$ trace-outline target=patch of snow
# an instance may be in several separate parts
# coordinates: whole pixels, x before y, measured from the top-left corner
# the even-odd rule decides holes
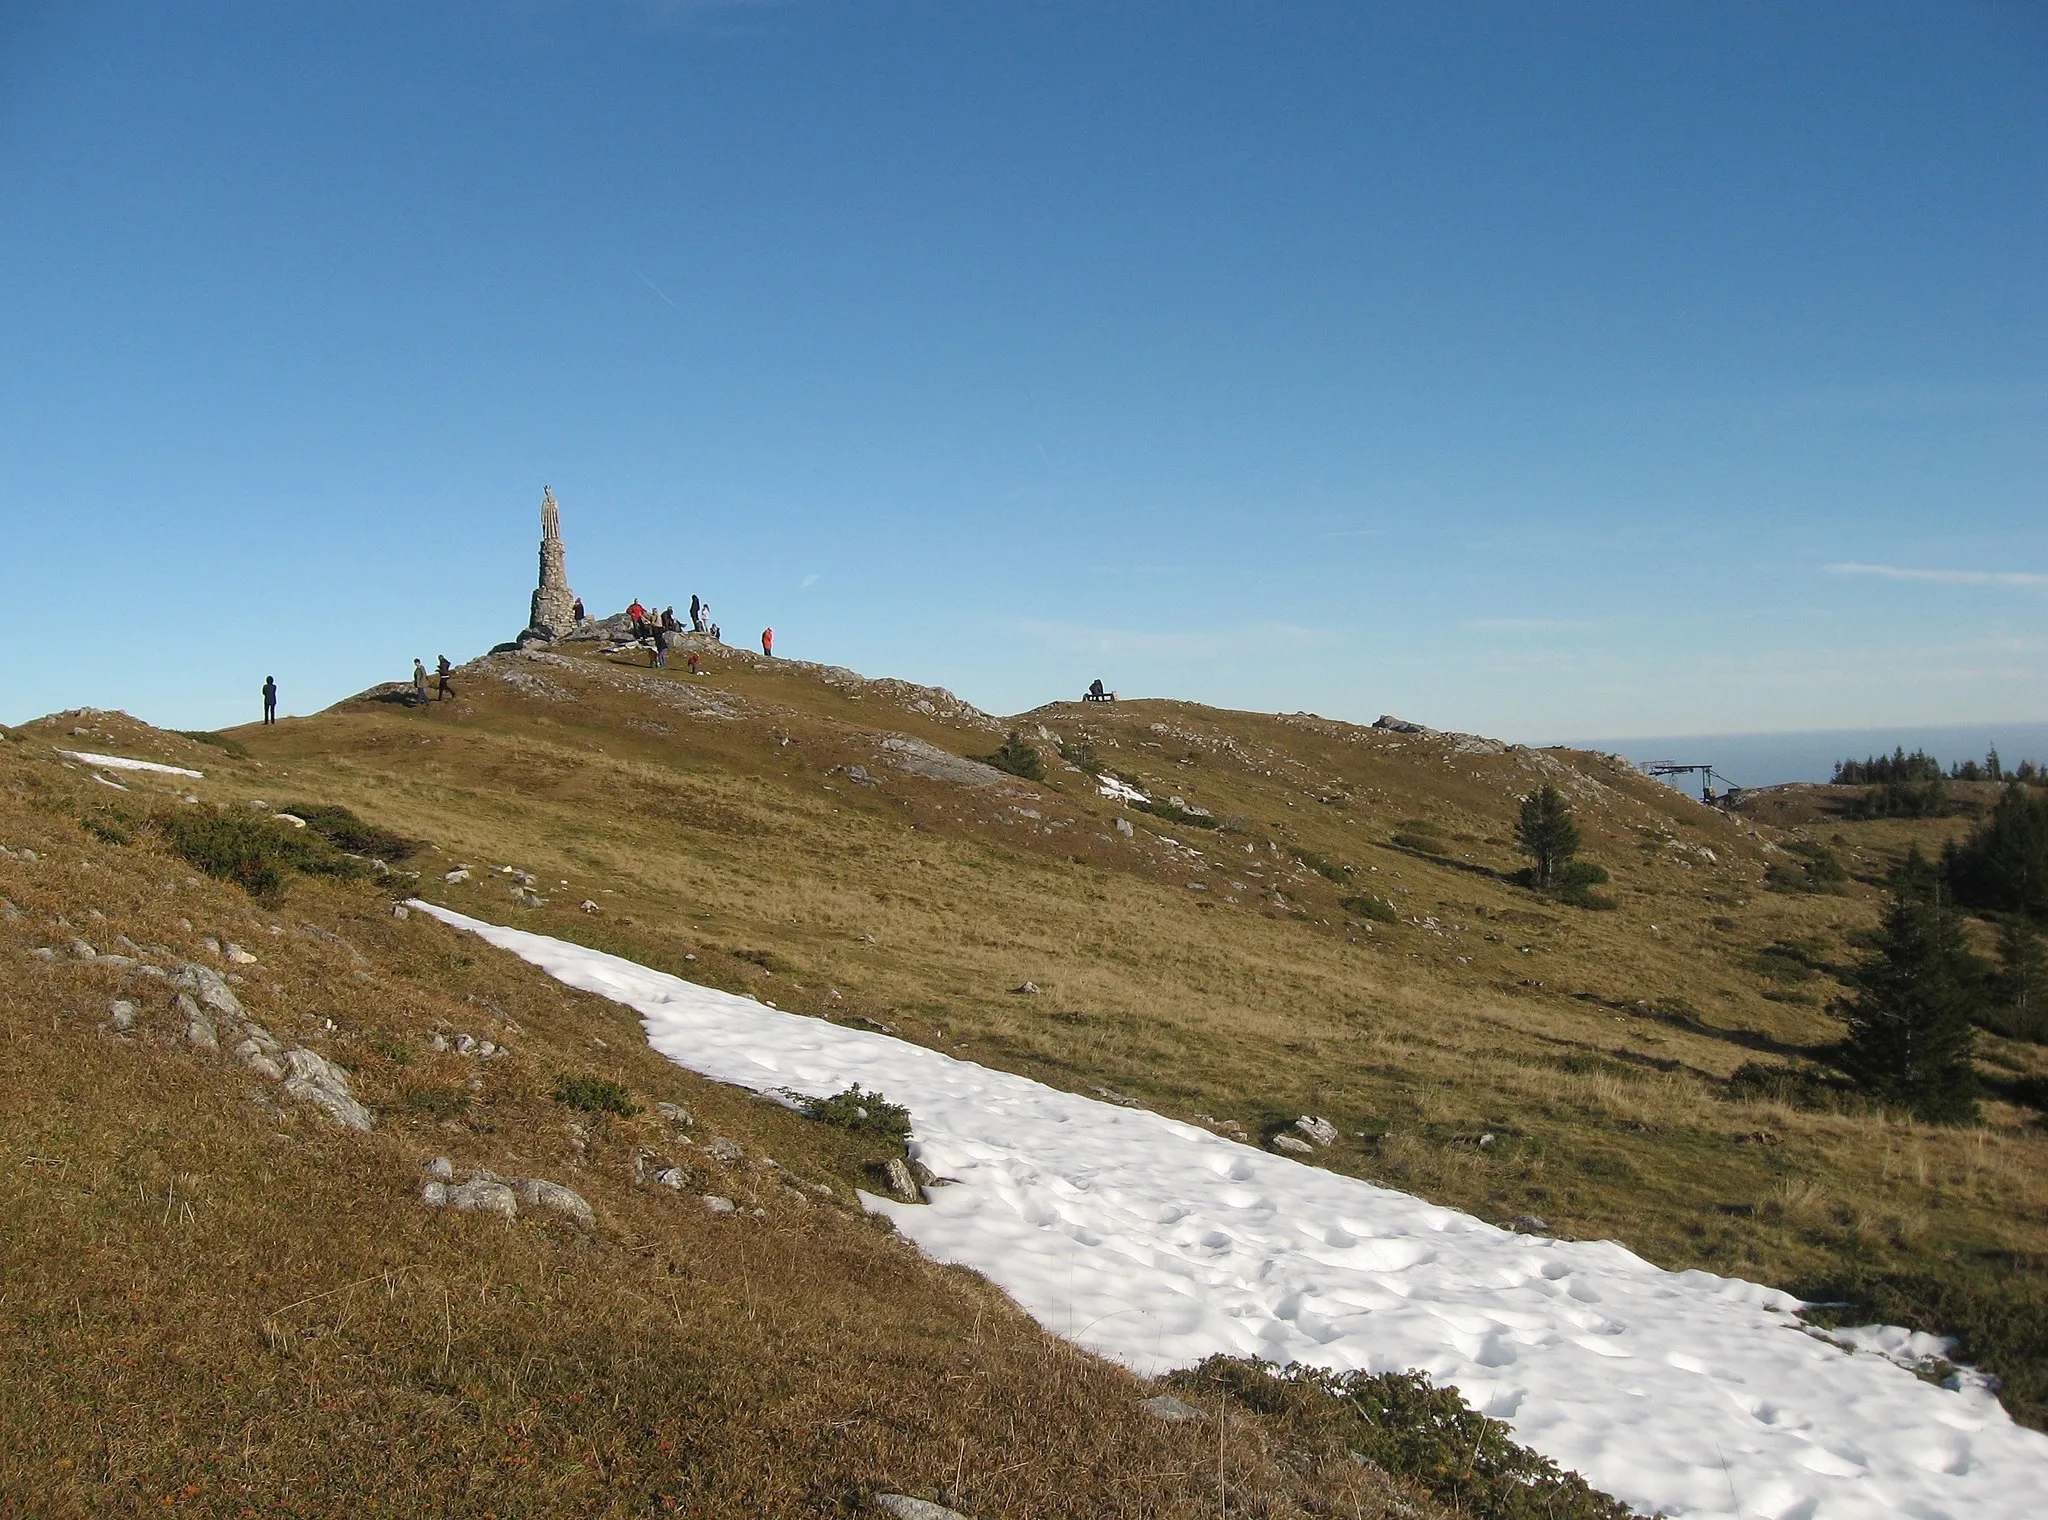
[[[909,1108],[914,1160],[955,1182],[917,1205],[862,1195],[931,1257],[982,1271],[1052,1331],[1150,1375],[1221,1353],[1376,1372],[1418,1368],[1513,1428],[1518,1439],[1639,1509],[1673,1517],[1798,1516],[1835,1520],[1898,1515],[2022,1518],[2048,1489],[2048,1437],[2014,1425],[1980,1379],[1935,1387],[1890,1359],[1930,1354],[1902,1329],[1810,1334],[1790,1294],[1742,1280],[1659,1269],[1613,1242],[1570,1243],[1509,1232],[1445,1207],[1258,1150],[1160,1115],[1080,1097],[879,1034],[786,1013],[547,936],[501,928],[417,900],[412,906],[511,951],[565,983],[635,1008],[656,1051],[700,1074],[755,1090],[825,1096],[856,1082]]]
[[[1099,794],[1104,797],[1119,801],[1135,803],[1146,803],[1151,801],[1147,793],[1112,776],[1103,775],[1096,777]]]
[[[203,779],[204,772],[155,762],[93,753],[59,750],[58,753],[79,761],[109,768],[152,772]]]

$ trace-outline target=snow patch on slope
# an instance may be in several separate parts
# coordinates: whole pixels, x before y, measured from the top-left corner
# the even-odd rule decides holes
[[[563,982],[635,1008],[656,1051],[701,1074],[755,1090],[827,1095],[858,1081],[910,1109],[915,1158],[958,1184],[934,1190],[926,1206],[868,1200],[932,1257],[980,1270],[1053,1331],[1150,1375],[1220,1352],[1375,1372],[1419,1367],[1514,1429],[1517,1438],[1638,1508],[1671,1516],[1843,1520],[1882,1516],[2031,1517],[2048,1487],[2048,1437],[2015,1426],[1980,1381],[1939,1388],[1890,1361],[1924,1351],[1907,1332],[1882,1327],[1825,1338],[1802,1327],[1789,1294],[1746,1281],[1658,1269],[1613,1242],[1571,1243],[1517,1235],[1423,1200],[1252,1149],[1154,1113],[1097,1102],[888,1037],[782,1012],[593,950],[416,902],[414,906],[524,958]]]

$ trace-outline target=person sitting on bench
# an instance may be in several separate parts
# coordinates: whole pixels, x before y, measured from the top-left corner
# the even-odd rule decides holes
[[[1097,678],[1091,682],[1089,689],[1084,695],[1083,700],[1095,702],[1109,702],[1115,700],[1115,693],[1106,691],[1101,680]]]

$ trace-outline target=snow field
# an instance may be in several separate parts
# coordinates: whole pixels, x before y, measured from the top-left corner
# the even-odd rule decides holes
[[[204,772],[155,762],[83,752],[59,750],[58,754],[89,764],[108,768],[161,773],[204,780]]]
[[[1937,1388],[1886,1358],[1923,1358],[1940,1343],[1887,1326],[1842,1333],[1839,1346],[1800,1327],[1790,1295],[1742,1280],[1659,1269],[1612,1242],[1572,1243],[1517,1235],[1414,1197],[1272,1155],[1152,1113],[1095,1101],[881,1035],[777,1011],[600,952],[416,902],[414,906],[524,958],[564,983],[635,1008],[656,1051],[699,1074],[758,1091],[823,1096],[857,1083],[909,1108],[915,1157],[943,1179],[924,1206],[865,1198],[931,1257],[983,1272],[1051,1331],[1151,1375],[1222,1353],[1377,1372],[1420,1368],[1514,1430],[1517,1438],[1640,1510],[1681,1517],[1853,1520],[1876,1516],[2028,1518],[2048,1511],[2048,1438],[2015,1425],[1977,1379]]]

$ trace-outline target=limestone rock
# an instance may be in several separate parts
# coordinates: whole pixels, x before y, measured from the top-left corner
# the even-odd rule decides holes
[[[732,1200],[721,1196],[713,1195],[703,1195],[703,1201],[709,1211],[715,1214],[731,1214],[736,1212],[737,1206]]]
[[[184,1021],[186,1040],[195,1048],[217,1054],[219,1049],[218,1035],[213,1022],[189,994],[181,991],[174,996],[173,1003],[174,1012]]]
[[[126,1000],[115,1000],[110,1006],[110,1019],[111,1027],[118,1032],[124,1032],[134,1028],[140,1017],[140,1011],[134,1002]]]
[[[1143,1407],[1153,1416],[1162,1420],[1176,1423],[1194,1421],[1204,1418],[1202,1411],[1169,1394],[1161,1394],[1146,1400]]]
[[[300,1047],[286,1053],[285,1058],[290,1074],[285,1081],[284,1090],[289,1096],[320,1108],[345,1127],[361,1131],[373,1129],[375,1116],[349,1093],[347,1073],[312,1050]]]
[[[1271,1142],[1274,1149],[1295,1154],[1313,1154],[1315,1148],[1310,1142],[1292,1134],[1282,1133],[1274,1137]]]
[[[392,905],[392,915],[395,919],[404,920],[409,918],[409,909],[404,903]]]
[[[459,867],[444,874],[444,881],[451,884],[458,884],[472,879],[469,869]]]
[[[235,964],[248,965],[257,963],[258,958],[252,953],[232,942],[227,942],[223,948],[223,952],[228,959]]]
[[[966,1515],[934,1502],[894,1493],[880,1493],[875,1496],[875,1507],[899,1520],[970,1520]]]
[[[0,919],[8,923],[18,924],[24,921],[24,915],[20,909],[8,899],[0,898]]]
[[[209,967],[196,963],[184,963],[171,979],[172,985],[181,989],[231,1022],[240,1022],[246,1018],[245,1011],[236,996],[219,973]]]
[[[923,1202],[923,1197],[916,1180],[907,1162],[901,1157],[890,1159],[879,1168],[880,1172],[890,1192],[899,1199],[906,1202]]]
[[[81,938],[74,938],[71,942],[69,947],[76,958],[89,960],[97,958],[98,953],[92,945]]]
[[[451,1159],[443,1155],[432,1159],[424,1164],[423,1171],[428,1178],[445,1182],[453,1179],[454,1171]]]
[[[1128,819],[1120,817],[1114,820],[1116,831],[1124,838],[1134,838],[1135,829]]]
[[[593,1228],[596,1222],[594,1211],[585,1199],[569,1188],[543,1179],[526,1178],[514,1181],[511,1186],[520,1203],[564,1215],[584,1228]]]
[[[1338,1132],[1333,1124],[1323,1118],[1311,1116],[1303,1116],[1296,1121],[1295,1127],[1304,1136],[1319,1147],[1327,1147],[1334,1144],[1338,1138]]]
[[[511,1221],[517,1217],[517,1198],[512,1188],[499,1182],[475,1179],[458,1185],[429,1183],[426,1187],[442,1186],[445,1205],[458,1211],[488,1213]]]
[[[743,1150],[737,1143],[726,1137],[719,1136],[713,1138],[706,1147],[707,1152],[716,1160],[724,1164],[730,1165],[738,1163],[743,1157]]]
[[[690,1127],[693,1121],[691,1115],[682,1105],[667,1101],[657,1101],[654,1106],[657,1112],[672,1123],[682,1127]]]
[[[657,1183],[672,1190],[680,1191],[686,1183],[686,1177],[680,1168],[670,1167],[656,1172],[653,1177]]]
[[[1036,995],[1039,990],[1033,981],[1026,981],[1012,989],[1013,994],[1024,995]]]
[[[54,961],[57,957],[56,951],[49,947],[35,947],[29,952],[33,957],[47,961]]]

